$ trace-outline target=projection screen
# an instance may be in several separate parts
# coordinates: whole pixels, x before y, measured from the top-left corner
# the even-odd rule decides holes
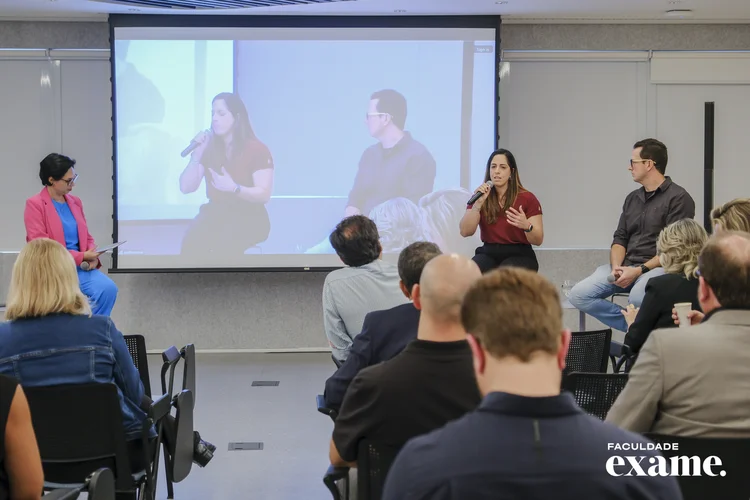
[[[486,160],[496,143],[497,107],[496,28],[350,28],[346,27],[280,28],[113,26],[113,76],[115,131],[115,236],[125,243],[116,250],[116,270],[215,269],[310,269],[342,266],[327,238],[338,222],[350,213],[370,216],[378,226],[385,258],[393,260],[403,247],[416,240],[436,241],[444,251],[472,255],[479,241],[459,237],[458,224],[471,191],[482,182]]]

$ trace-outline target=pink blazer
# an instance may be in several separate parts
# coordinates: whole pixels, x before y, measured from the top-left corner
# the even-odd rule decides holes
[[[49,238],[57,241],[64,246],[66,245],[64,232],[61,220],[55,208],[46,186],[40,193],[26,200],[24,215],[24,221],[27,235],[26,242],[40,238]],[[64,197],[78,225],[79,246],[81,251],[70,251],[78,267],[82,264],[84,251],[96,249],[94,238],[89,233],[83,210],[82,201],[77,197],[69,194]],[[102,266],[99,261],[97,268]]]

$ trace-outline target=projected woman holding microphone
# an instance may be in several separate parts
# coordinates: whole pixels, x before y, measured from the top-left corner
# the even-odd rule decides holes
[[[265,205],[270,199],[273,185],[274,167],[270,151],[256,136],[251,126],[246,108],[239,96],[232,93],[220,93],[212,100],[212,121],[210,130],[201,132],[193,139],[198,145],[193,151],[190,160],[179,178],[181,192],[186,194],[196,191],[205,177],[208,203],[204,204],[188,229],[182,243],[181,255],[205,257],[217,254],[230,255],[241,255],[249,248],[267,239],[270,231],[270,221]]]
[[[516,266],[538,271],[538,264],[532,245],[541,245],[543,241],[543,226],[541,205],[535,196],[524,188],[521,183],[515,158],[509,150],[499,149],[492,153],[488,159],[485,176],[485,182],[474,191],[480,196],[468,206],[460,222],[460,234],[464,237],[472,236],[479,226],[483,245],[477,249],[473,258],[483,273],[500,266]]]

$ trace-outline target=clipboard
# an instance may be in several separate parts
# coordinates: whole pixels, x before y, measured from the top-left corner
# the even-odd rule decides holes
[[[97,247],[94,252],[101,253],[105,253],[111,251],[125,243],[127,242],[125,241],[121,241],[123,242],[119,242],[112,244],[104,246]]]

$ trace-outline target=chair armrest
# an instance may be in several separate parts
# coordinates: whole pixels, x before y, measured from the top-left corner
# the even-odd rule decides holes
[[[326,403],[323,395],[317,395],[316,400],[317,410],[321,413],[327,415],[334,421],[337,415],[337,411],[331,408],[325,407]]]
[[[346,481],[346,488],[348,488],[349,468],[347,467],[335,467],[330,465],[323,478],[324,483],[331,493],[334,500],[341,500],[341,495],[336,483],[337,481],[344,480]]]

